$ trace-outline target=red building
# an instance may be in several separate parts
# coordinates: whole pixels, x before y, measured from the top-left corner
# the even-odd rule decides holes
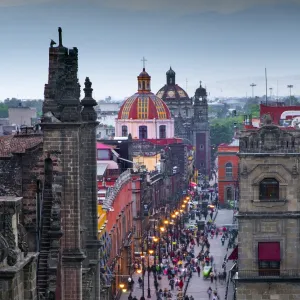
[[[231,144],[220,144],[218,148],[218,184],[219,202],[220,206],[224,206],[228,204],[229,201],[237,200],[238,190],[238,171],[239,159],[237,155],[239,148],[239,141],[236,137]]]
[[[107,190],[106,199],[103,208],[107,210],[107,219],[106,230],[110,237],[111,241],[111,250],[110,257],[108,261],[108,266],[112,272],[118,275],[124,275],[124,278],[116,275],[116,281],[112,283],[112,297],[116,295],[120,283],[126,279],[132,272],[131,268],[133,257],[133,245],[132,241],[133,231],[133,216],[134,210],[132,204],[139,205],[139,199],[135,199],[140,196],[133,192],[140,189],[140,182],[134,174],[131,174],[131,170],[127,170],[121,174],[115,183],[115,186]]]

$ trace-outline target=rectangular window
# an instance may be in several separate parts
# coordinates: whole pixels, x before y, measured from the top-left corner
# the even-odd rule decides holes
[[[98,149],[97,152],[97,159],[102,160],[111,160],[110,150],[108,149]]]
[[[278,242],[261,242],[259,243],[258,244],[258,260],[259,276],[280,276],[280,243]]]

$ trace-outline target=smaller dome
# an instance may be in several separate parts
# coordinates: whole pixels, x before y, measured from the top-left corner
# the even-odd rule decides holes
[[[139,75],[138,77],[144,77],[151,78],[149,74],[145,71],[145,68],[143,68],[143,70]]]
[[[202,87],[202,83],[200,80],[200,87],[196,89],[195,94],[195,96],[200,97],[206,97],[207,95],[207,93],[206,89]]]
[[[171,68],[171,65],[170,68],[166,73],[166,75],[173,76],[175,75],[175,71]]]

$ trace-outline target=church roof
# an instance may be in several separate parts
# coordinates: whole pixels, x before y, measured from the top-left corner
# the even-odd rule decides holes
[[[190,100],[188,95],[185,90],[178,85],[177,84],[173,85],[169,85],[167,84],[161,88],[157,93],[156,95],[160,98],[164,100],[166,102],[174,100]]]
[[[145,93],[141,93],[137,92],[126,100],[121,107],[118,115],[118,119],[142,119],[140,120],[149,119],[171,119],[171,114],[166,104],[159,98],[151,92]]]

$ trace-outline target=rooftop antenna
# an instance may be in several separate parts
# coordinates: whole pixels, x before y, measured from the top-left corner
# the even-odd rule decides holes
[[[62,28],[60,27],[58,28],[59,38],[59,47],[62,47],[63,46],[62,41]]]
[[[265,68],[265,77],[266,91],[266,100],[265,98],[266,102],[266,106],[268,103],[268,91],[267,76],[267,68]]]

